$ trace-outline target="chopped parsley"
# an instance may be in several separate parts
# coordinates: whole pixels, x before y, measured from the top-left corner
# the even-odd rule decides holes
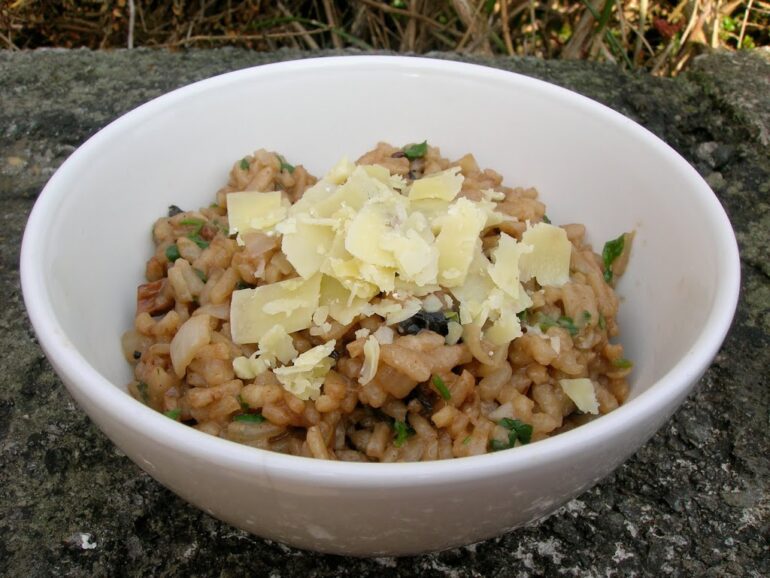
[[[181,257],[179,250],[176,244],[172,244],[166,248],[165,253],[166,257],[170,262],[174,262]]]
[[[551,224],[551,220],[549,219],[547,215],[544,214],[542,218],[542,222],[543,222],[547,224]]]
[[[282,171],[286,171],[290,174],[294,173],[295,167],[289,163],[280,155],[276,155],[280,162],[280,170]]]
[[[531,425],[524,423],[517,419],[503,418],[497,423],[501,426],[509,430],[508,439],[507,443],[500,440],[492,440],[490,443],[490,450],[497,451],[513,448],[518,440],[522,445],[530,443],[533,429]]]
[[[625,358],[619,358],[612,360],[612,366],[623,369],[631,368],[633,366],[633,362]]]
[[[471,436],[467,436],[463,439],[462,444],[464,445],[468,445],[471,441]]]
[[[433,384],[438,391],[441,396],[444,400],[448,400],[451,398],[451,394],[448,388],[441,377],[435,374],[432,379]]]
[[[416,432],[404,422],[399,420],[394,420],[393,427],[395,431],[395,435],[394,446],[400,448],[406,441],[408,436],[412,435]]]
[[[199,234],[206,222],[202,219],[194,218],[186,218],[179,223],[184,226],[190,226],[194,228],[192,234]]]
[[[518,315],[517,316],[520,321],[521,322],[526,323],[529,315],[529,310],[525,309],[516,314]]]
[[[601,330],[604,330],[606,327],[606,321],[604,317],[601,313],[599,313],[599,317],[598,324]]]
[[[243,411],[245,412],[249,410],[249,406],[243,399],[240,394],[238,394],[237,399]]]
[[[250,164],[247,158],[242,158],[239,164],[241,170],[248,171],[250,167]]]
[[[267,420],[262,414],[258,413],[245,413],[236,416],[232,419],[235,421],[241,422],[258,424]]]
[[[139,381],[136,386],[141,398],[141,401],[146,404],[147,404],[149,400],[148,391],[148,385],[144,382]]]
[[[546,332],[551,327],[557,326],[566,329],[571,336],[577,335],[579,331],[571,317],[565,316],[561,316],[557,319],[554,319],[546,315],[541,313],[538,322],[541,331]]]
[[[623,252],[625,244],[625,232],[616,239],[606,242],[603,248],[602,254],[602,258],[604,266],[604,278],[607,283],[611,282],[613,278],[613,272],[611,267],[613,263]]]
[[[428,148],[427,141],[423,141],[422,143],[417,144],[413,144],[409,146],[404,148],[404,153],[406,157],[410,160],[414,160],[418,158],[424,157],[427,152]]]
[[[174,420],[178,420],[181,414],[181,409],[177,408],[164,412],[164,415],[169,418]]]
[[[197,233],[186,236],[202,249],[206,249],[210,244]]]
[[[458,321],[459,319],[459,314],[455,311],[452,310],[444,312],[446,319],[451,320]]]
[[[584,310],[582,314],[583,321],[584,323],[588,323],[591,320],[592,316],[590,312],[586,310]]]
[[[195,274],[199,277],[202,282],[205,283],[207,282],[207,277],[204,272],[198,269],[194,269]]]

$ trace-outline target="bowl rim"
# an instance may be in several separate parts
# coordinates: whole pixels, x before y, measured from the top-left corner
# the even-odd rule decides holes
[[[740,266],[737,242],[724,208],[701,176],[671,147],[648,130],[605,105],[554,84],[509,71],[473,63],[409,56],[356,55],[317,57],[266,64],[217,75],[174,90],[134,108],[95,133],[62,164],[42,190],[29,217],[23,237],[20,262],[21,283],[25,305],[40,344],[68,388],[88,397],[105,419],[112,420],[131,430],[139,429],[170,449],[230,468],[256,474],[269,471],[289,481],[320,484],[329,483],[339,487],[399,487],[441,484],[443,480],[458,482],[529,469],[539,464],[552,463],[589,445],[592,439],[610,439],[643,422],[655,423],[661,414],[670,415],[673,404],[693,387],[717,353],[729,329],[737,306],[740,282]],[[690,180],[711,221],[718,249],[717,268],[720,272],[710,311],[703,328],[685,355],[648,389],[610,413],[570,431],[511,451],[441,461],[408,463],[357,463],[315,459],[258,449],[206,434],[170,419],[135,400],[117,384],[113,384],[88,363],[69,340],[56,315],[46,287],[46,273],[38,256],[45,251],[44,235],[39,234],[55,217],[58,200],[66,194],[67,177],[80,171],[100,146],[132,125],[178,102],[217,88],[275,74],[299,74],[323,67],[325,71],[375,67],[392,72],[453,74],[506,83],[558,97],[632,133],[638,139],[668,156],[686,179]]]

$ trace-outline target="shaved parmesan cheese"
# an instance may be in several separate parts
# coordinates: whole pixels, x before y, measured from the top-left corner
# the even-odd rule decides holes
[[[378,368],[380,353],[380,344],[374,335],[370,335],[367,339],[363,348],[364,356],[364,360],[358,381],[363,385],[368,384],[374,377]]]
[[[245,356],[241,356],[234,359],[232,364],[235,374],[239,379],[246,380],[254,379],[258,374],[252,366],[251,359]]]
[[[229,226],[229,235],[242,234],[250,230],[268,231],[283,220],[288,214],[288,202],[284,201],[280,191],[266,192],[247,191],[227,193],[227,203]]]
[[[249,357],[242,356],[233,360],[232,366],[237,377],[244,380],[250,380],[263,373],[275,365],[275,359],[269,356],[260,356],[257,351]]]
[[[541,222],[527,229],[522,236],[522,243],[533,248],[530,252],[521,254],[519,265],[522,281],[527,281],[534,277],[541,286],[561,286],[569,280],[569,269],[572,246],[567,237],[566,233],[562,228]]]
[[[345,182],[355,169],[356,165],[350,161],[347,156],[343,156],[341,160],[329,171],[325,177],[325,179],[332,183],[339,185]]]
[[[293,231],[284,233],[281,245],[281,249],[288,260],[300,276],[307,279],[319,271],[334,241],[335,233],[332,227],[308,223],[298,218]]]
[[[361,314],[365,306],[368,305],[368,298],[362,298],[355,295],[336,279],[330,276],[324,275],[321,283],[320,306],[328,307],[328,313],[330,317],[343,325],[347,325],[353,321],[357,316]]]
[[[456,166],[440,172],[426,176],[413,182],[410,188],[408,196],[410,200],[430,199],[438,199],[446,201],[452,201],[456,196],[460,192],[464,178],[460,171],[460,167]]]
[[[234,342],[239,344],[259,342],[275,325],[280,325],[287,334],[309,328],[312,322],[312,316],[318,305],[320,290],[321,275],[318,274],[307,280],[296,278],[251,289],[234,291],[232,295],[230,316],[232,337]]]
[[[463,333],[463,329],[461,325],[455,321],[449,321],[448,324],[448,330],[447,335],[444,342],[448,345],[454,345],[458,343]]]
[[[233,360],[233,368],[237,376],[241,379],[252,379],[275,365],[279,361],[284,364],[288,363],[296,357],[298,353],[293,344],[293,340],[281,325],[275,325],[260,339],[258,350],[249,357],[239,357]]]
[[[417,299],[409,299],[397,310],[387,315],[385,321],[387,325],[393,325],[410,318],[411,317],[421,310],[422,303]]]
[[[479,235],[486,222],[486,214],[471,201],[465,198],[458,198],[449,208],[447,214],[441,221],[441,230],[435,242],[439,255],[438,263],[439,281],[444,287],[456,287],[463,284],[476,249],[481,243]]]
[[[512,340],[522,335],[519,319],[511,309],[506,308],[501,310],[500,317],[493,324],[490,328],[485,331],[484,337],[493,344],[497,346],[505,345],[509,344]]]
[[[298,353],[293,344],[292,338],[281,325],[276,325],[268,331],[259,342],[259,347],[258,352],[260,356],[268,356],[278,360],[284,364],[288,363],[297,356]]]
[[[504,233],[501,233],[498,245],[492,253],[494,264],[489,270],[489,275],[499,288],[515,299],[518,299],[521,291],[519,268],[519,263],[521,255],[532,252],[533,248],[529,245],[521,243],[517,243],[515,239]]]
[[[599,414],[599,405],[596,396],[594,386],[591,380],[587,378],[580,378],[576,379],[561,379],[559,382],[566,395],[573,401],[579,410],[585,413],[595,414]]]
[[[394,267],[396,263],[392,252],[384,249],[381,245],[380,241],[391,228],[392,223],[399,218],[391,208],[381,203],[365,205],[352,220],[349,226],[345,242],[345,248],[352,255],[369,264],[386,267]]]
[[[314,347],[294,359],[293,365],[274,369],[273,372],[283,388],[302,400],[315,399],[319,397],[324,379],[335,362],[330,356],[334,349],[335,339],[324,344]]]
[[[373,336],[359,332],[370,343],[392,343],[393,333],[389,326],[414,316],[421,309],[434,313],[459,304],[459,322],[449,322],[447,343],[457,343],[468,323],[483,328],[483,338],[495,347],[503,347],[522,334],[517,313],[533,304],[522,283],[534,277],[542,285],[562,285],[569,277],[570,244],[563,229],[542,223],[527,228],[520,243],[503,232],[489,260],[482,250],[481,234],[511,218],[497,211],[497,202],[504,200],[506,194],[487,188],[478,202],[458,195],[465,180],[458,166],[413,181],[410,185],[381,165],[356,166],[344,157],[325,177],[304,192],[303,196],[289,208],[280,193],[231,193],[228,198],[232,232],[259,229],[281,237],[281,250],[300,277],[233,293],[230,312],[232,339],[237,343],[259,343],[261,349],[251,358],[240,358],[233,363],[239,376],[253,375],[297,357],[289,333],[307,329],[316,337],[332,331],[332,321],[348,326],[359,317],[376,315],[385,318],[385,325]],[[279,368],[292,391],[303,392],[315,382],[301,371]],[[444,290],[444,301],[432,294]]]

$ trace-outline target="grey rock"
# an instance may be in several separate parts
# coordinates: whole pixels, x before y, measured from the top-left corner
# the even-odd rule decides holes
[[[0,53],[0,196],[2,207],[0,282],[5,299],[0,321],[0,576],[177,576],[534,576],[549,575],[606,576],[765,576],[770,575],[769,423],[770,311],[769,217],[770,161],[766,148],[770,131],[768,52],[700,56],[692,72],[673,80],[626,73],[604,64],[501,58],[485,59],[439,53],[432,57],[474,61],[547,80],[594,98],[644,125],[686,157],[711,183],[735,226],[742,256],[743,288],[735,322],[725,344],[698,387],[666,427],[611,476],[540,523],[481,543],[436,554],[405,558],[353,559],[302,552],[237,531],[188,505],[145,475],[106,439],[74,405],[37,345],[21,300],[18,269],[20,238],[32,204],[47,179],[79,144],[118,115],[173,88],[223,72],[274,61],[319,56],[285,51],[269,54],[225,49],[169,53],[146,50],[105,52],[51,50]]]

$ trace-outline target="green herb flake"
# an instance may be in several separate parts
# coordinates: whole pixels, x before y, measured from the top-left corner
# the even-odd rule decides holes
[[[247,158],[242,158],[239,164],[241,170],[248,171],[250,167],[250,164]]]
[[[164,415],[169,418],[176,421],[178,420],[181,414],[181,409],[177,408],[164,412]]]
[[[136,386],[141,398],[141,401],[146,404],[149,402],[148,387],[147,383],[139,381]]]
[[[562,316],[557,320],[557,324],[561,327],[567,330],[570,335],[573,336],[577,335],[579,331],[577,327],[571,318],[567,316]]]
[[[210,244],[197,233],[186,236],[202,249],[206,249]]]
[[[421,143],[417,144],[413,144],[407,147],[405,147],[403,151],[405,156],[410,160],[415,160],[415,159],[424,157],[428,149],[427,140]]]
[[[446,319],[456,321],[460,320],[459,319],[459,314],[455,311],[446,311],[445,314]]]
[[[180,224],[184,226],[193,227],[192,234],[199,234],[202,229],[206,223],[203,219],[193,218],[187,218],[180,221]]]
[[[547,215],[544,214],[542,218],[542,222],[543,222],[547,224],[551,224],[551,220],[549,219]]]
[[[471,441],[471,436],[467,436],[463,439],[462,444],[464,445],[468,445]]]
[[[405,422],[398,420],[394,420],[393,427],[395,431],[395,435],[394,446],[400,448],[406,441],[409,435],[414,432]]]
[[[601,313],[599,313],[599,317],[598,324],[601,330],[605,330],[606,328],[606,321],[604,317]]]
[[[262,414],[258,413],[244,413],[234,417],[233,420],[239,422],[252,423],[257,424],[262,423],[267,420]]]
[[[295,167],[289,163],[280,155],[276,155],[280,162],[280,169],[281,171],[285,171],[291,174],[295,171]]]
[[[248,411],[250,409],[249,405],[245,402],[240,394],[238,394],[237,399],[241,407],[244,412]]]
[[[557,325],[557,321],[545,314],[541,313],[538,317],[538,326],[542,332],[546,332],[550,328]]]
[[[513,447],[517,440],[522,444],[526,444],[530,443],[533,430],[532,426],[524,423],[517,419],[503,418],[497,423],[501,426],[510,431],[509,436],[509,447]]]
[[[179,250],[176,244],[172,244],[167,247],[165,251],[166,258],[172,263],[181,257]]]
[[[236,285],[235,290],[239,290],[250,289],[251,287],[249,284],[242,280],[239,280],[237,284]]]
[[[606,242],[603,248],[602,254],[602,258],[604,266],[604,278],[607,283],[611,282],[613,277],[612,266],[613,262],[623,253],[625,242],[625,232],[616,239]]]
[[[542,332],[546,332],[550,328],[556,326],[566,329],[571,336],[574,336],[578,334],[579,330],[570,316],[560,316],[557,320],[545,314],[541,313],[538,318],[538,324]]]
[[[529,310],[525,309],[516,314],[520,322],[525,323],[527,323],[528,318],[529,314]]]
[[[612,365],[617,368],[625,369],[633,367],[633,362],[625,358],[619,358],[612,360]]]
[[[586,310],[584,310],[582,314],[583,321],[584,323],[588,323],[591,320],[592,316],[590,312]]]
[[[451,398],[451,394],[448,388],[441,377],[435,374],[432,379],[433,384],[441,396],[444,400],[448,400]]]
[[[202,271],[198,269],[194,269],[195,274],[196,274],[203,283],[207,283],[207,278],[206,274]]]

